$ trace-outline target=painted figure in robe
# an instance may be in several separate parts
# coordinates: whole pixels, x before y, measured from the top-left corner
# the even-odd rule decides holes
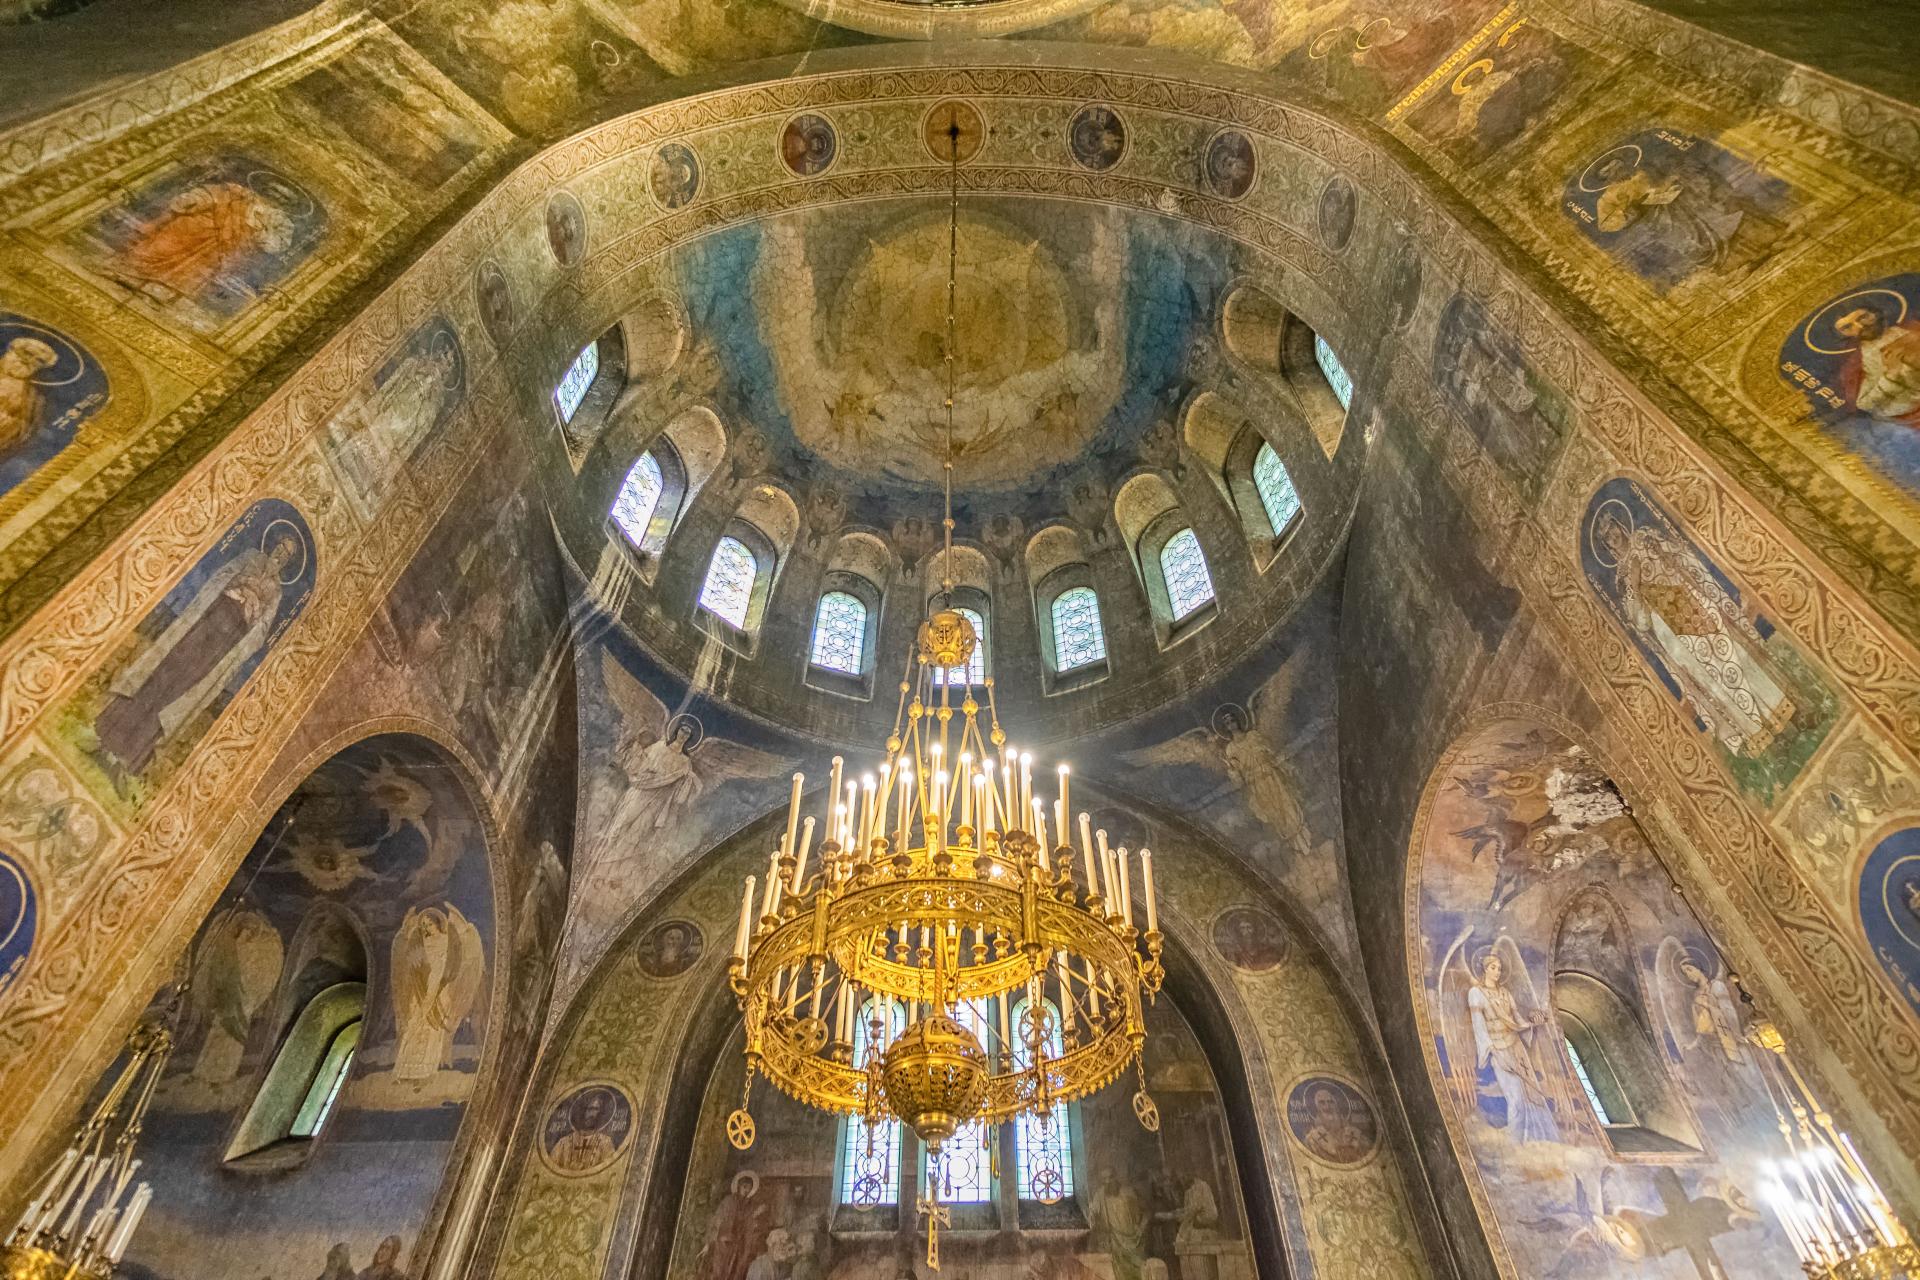
[[[46,400],[37,381],[42,372],[58,363],[58,355],[52,346],[36,338],[18,337],[10,341],[0,356],[0,459],[29,441],[40,424]]]
[[[1476,1068],[1491,1069],[1506,1106],[1506,1130],[1518,1141],[1558,1141],[1560,1136],[1538,1058],[1537,1039],[1549,1020],[1543,1012],[1522,1012],[1513,990],[1506,984],[1502,957],[1496,953],[1487,955],[1467,997],[1473,1032]]]
[[[1859,306],[1834,319],[1834,331],[1857,344],[1845,357],[1839,372],[1844,394],[1858,409],[1880,422],[1920,428],[1920,320],[1889,321],[1876,306]]]

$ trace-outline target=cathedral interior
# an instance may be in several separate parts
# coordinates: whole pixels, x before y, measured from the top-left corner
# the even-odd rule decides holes
[[[1897,0],[0,0],[0,1280],[1912,1280],[1920,1271],[1920,399],[1920,5]]]

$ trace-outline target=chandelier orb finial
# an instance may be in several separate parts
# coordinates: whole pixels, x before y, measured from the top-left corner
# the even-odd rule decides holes
[[[943,609],[933,613],[920,627],[919,642],[923,661],[929,666],[942,669],[962,668],[968,665],[978,641],[970,621],[963,615],[952,609]]]
[[[935,1154],[955,1131],[978,1115],[986,1093],[989,1072],[985,1050],[967,1028],[945,1013],[934,1012],[909,1025],[885,1052],[882,1072],[883,1088],[888,1105]]]

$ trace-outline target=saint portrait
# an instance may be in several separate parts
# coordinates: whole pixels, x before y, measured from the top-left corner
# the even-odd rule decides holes
[[[1457,163],[1466,164],[1487,157],[1521,138],[1558,98],[1572,74],[1579,50],[1534,21],[1521,17],[1494,30],[1468,52],[1451,73],[1433,84],[1406,117],[1409,126],[1450,154]]]
[[[1582,561],[1589,584],[1615,617],[1657,677],[1711,742],[1746,790],[1767,801],[1796,776],[1835,720],[1836,702],[1791,645],[1636,483],[1622,476],[1603,485],[1591,499],[1583,526]]]
[[[1856,915],[1870,947],[1888,981],[1916,1013],[1920,1013],[1920,827],[1909,827],[1889,834],[1872,849],[1861,866],[1856,891]]]
[[[72,443],[87,422],[105,406],[109,393],[107,378],[99,362],[73,338],[26,315],[0,309],[0,496],[12,490]]]
[[[568,1177],[588,1176],[609,1167],[626,1149],[634,1129],[634,1107],[630,1095],[616,1083],[592,1081],[569,1090],[549,1107],[542,1129],[541,1150],[544,1162],[555,1172]]]
[[[1204,160],[1204,174],[1207,187],[1222,198],[1236,201],[1251,191],[1256,175],[1256,158],[1252,142],[1244,132],[1234,129],[1225,129],[1216,133],[1207,144]]]
[[[119,653],[81,689],[62,717],[63,734],[107,781],[113,797],[136,807],[162,771],[187,751],[246,683],[277,639],[305,608],[315,577],[315,544],[303,516],[287,502],[270,498],[252,506],[144,618]]]
[[[348,498],[362,518],[371,518],[383,501],[399,471],[460,404],[464,394],[465,356],[457,336],[446,319],[436,316],[416,330],[401,347],[346,399],[327,424],[323,449],[341,473]]]
[[[1834,295],[1796,323],[1782,345],[1777,363],[1779,376],[1802,393],[1813,418],[1841,444],[1865,456],[1911,495],[1920,494],[1920,273],[1911,272],[1862,282]]]
[[[1127,148],[1128,136],[1124,121],[1112,107],[1099,104],[1091,104],[1081,108],[1072,119],[1069,129],[1069,151],[1075,162],[1083,168],[1097,172],[1110,170],[1121,161]]]
[[[1416,243],[1409,239],[1397,251],[1389,271],[1389,282],[1387,290],[1387,322],[1389,329],[1395,332],[1405,331],[1419,305],[1423,273],[1421,251]]]
[[[1283,924],[1267,910],[1254,906],[1243,905],[1230,908],[1215,918],[1211,933],[1213,947],[1227,962],[1246,972],[1261,973],[1275,969],[1285,961],[1290,951],[1290,938]]]
[[[654,200],[667,210],[680,209],[691,203],[697,195],[701,174],[698,156],[689,146],[678,142],[670,142],[661,146],[654,154],[649,164],[648,181],[649,190]]]
[[[1358,198],[1354,187],[1346,178],[1337,175],[1328,181],[1321,193],[1317,208],[1317,220],[1321,240],[1332,251],[1339,252],[1345,249],[1351,238],[1356,219]]]
[[[23,971],[36,937],[38,920],[38,898],[24,865],[8,850],[0,849],[0,996],[4,995],[18,980]]]
[[[837,153],[837,135],[831,122],[818,114],[804,113],[788,120],[782,130],[779,140],[780,159],[792,173],[802,177],[816,176],[826,171],[833,163]]]
[[[1435,377],[1442,395],[1468,426],[1483,448],[1514,482],[1529,491],[1540,482],[1571,426],[1571,408],[1565,396],[1536,370],[1513,337],[1497,327],[1480,302],[1469,294],[1456,293],[1444,308],[1435,342]]]
[[[1334,1076],[1316,1075],[1301,1080],[1290,1090],[1287,1103],[1287,1124],[1294,1138],[1313,1158],[1338,1166],[1357,1165],[1370,1157],[1378,1146],[1378,1124],[1372,1103],[1351,1084]]]
[[[700,958],[704,948],[704,936],[694,923],[684,920],[667,920],[653,927],[640,941],[635,952],[636,963],[645,974],[660,979],[668,979],[684,973]]]
[[[498,264],[489,260],[480,265],[475,274],[475,296],[483,326],[496,348],[504,349],[510,341],[516,320],[516,310],[509,284],[504,272]]]
[[[545,224],[549,248],[556,263],[563,268],[569,269],[577,265],[585,256],[587,245],[587,228],[585,211],[578,199],[569,192],[561,191],[550,196],[545,211]]]
[[[265,160],[243,152],[227,151],[168,168],[75,233],[98,270],[164,313],[201,332],[212,332],[275,291],[314,251],[329,227],[328,213],[307,187]]]
[[[1769,260],[1785,240],[1793,207],[1791,187],[1714,141],[1676,130],[1656,129],[1634,133],[1595,156],[1566,185],[1563,210],[1587,239],[1662,295],[1704,275],[1725,276],[1749,272]]]

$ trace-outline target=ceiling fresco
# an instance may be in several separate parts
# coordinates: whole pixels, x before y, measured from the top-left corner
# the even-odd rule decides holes
[[[1142,436],[1173,417],[1190,386],[1191,365],[1210,348],[1210,319],[1235,272],[1234,254],[1213,237],[1157,219],[1110,210],[999,200],[962,206],[958,235],[956,473],[962,519],[1007,513],[1031,520],[1061,514],[1062,495],[1081,482],[1109,486],[1138,460]],[[691,329],[717,369],[716,407],[728,422],[749,423],[765,435],[774,472],[832,483],[870,521],[925,514],[942,474],[947,217],[922,200],[776,218],[722,232],[681,251],[676,268]]]

